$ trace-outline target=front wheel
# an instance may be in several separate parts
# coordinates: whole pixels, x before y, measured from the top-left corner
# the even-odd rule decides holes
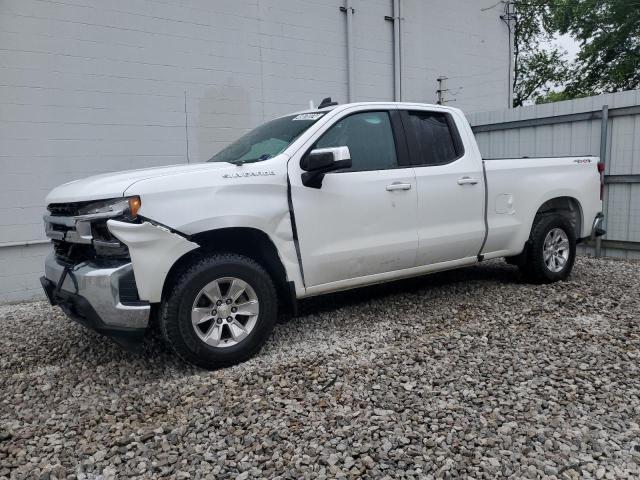
[[[237,254],[220,254],[201,259],[178,277],[162,307],[161,326],[163,336],[178,356],[190,363],[209,369],[232,365],[244,361],[258,352],[272,330],[277,314],[277,299],[274,285],[266,271],[252,259]]]
[[[562,215],[555,214],[537,217],[533,224],[526,260],[519,268],[527,279],[536,283],[548,283],[566,279],[570,274],[574,264],[576,252],[576,241],[574,229],[568,219]]]

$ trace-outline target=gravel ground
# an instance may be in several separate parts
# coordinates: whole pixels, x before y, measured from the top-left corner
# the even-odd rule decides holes
[[[640,378],[638,365],[640,341],[640,263],[579,258],[571,281],[541,287],[523,284],[516,269],[501,262],[488,262],[481,266],[307,301],[300,317],[278,325],[272,338],[258,357],[239,366],[213,372],[200,371],[180,363],[155,338],[146,343],[143,354],[131,354],[75,324],[43,302],[0,307],[0,478],[120,478],[124,477],[227,478],[329,478],[342,477],[459,478],[640,478]]]

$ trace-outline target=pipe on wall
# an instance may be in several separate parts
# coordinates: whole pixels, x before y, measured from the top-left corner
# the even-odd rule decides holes
[[[27,247],[35,245],[42,245],[49,244],[52,242],[48,239],[44,240],[34,240],[26,241],[8,242],[0,243],[0,248],[19,247]]]
[[[401,46],[401,0],[393,0],[393,33],[394,55],[394,101],[402,101],[401,82],[401,53],[402,55]]]
[[[352,4],[352,0],[345,0],[347,47],[347,77],[348,101],[351,102],[355,101],[354,69],[355,69],[353,35],[353,16],[354,10]]]
[[[516,9],[516,3],[513,1],[506,1],[505,6],[504,15],[500,16],[507,26],[508,32],[508,97],[507,99],[508,103],[507,108],[513,108],[514,92],[515,67],[514,62],[515,61],[514,54],[514,32],[512,26],[512,22],[517,22]]]

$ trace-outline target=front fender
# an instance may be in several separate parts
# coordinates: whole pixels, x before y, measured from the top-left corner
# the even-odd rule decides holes
[[[167,274],[176,261],[185,254],[199,247],[196,243],[191,242],[185,238],[160,226],[145,222],[138,224],[110,220],[106,223],[109,231],[129,248],[134,274],[140,299],[153,303],[161,301],[162,290]]]

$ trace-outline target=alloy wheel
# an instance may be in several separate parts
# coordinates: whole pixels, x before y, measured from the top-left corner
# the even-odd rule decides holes
[[[259,313],[259,300],[253,288],[246,282],[236,277],[223,277],[210,282],[197,294],[192,307],[191,320],[194,329],[199,338],[207,344],[214,347],[230,347],[238,344],[247,338],[256,325]]]
[[[570,246],[568,237],[564,230],[560,228],[553,228],[546,235],[543,246],[543,259],[548,269],[552,272],[556,273],[562,271],[569,259],[570,251]]]

